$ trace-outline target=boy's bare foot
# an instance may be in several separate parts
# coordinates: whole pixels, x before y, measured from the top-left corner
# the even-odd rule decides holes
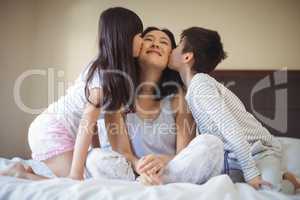
[[[13,164],[5,170],[0,172],[0,176],[8,176],[20,178],[24,178],[24,175],[27,173],[31,173],[33,172],[31,167],[27,166],[25,166],[22,164],[18,162]]]
[[[283,179],[286,180],[290,181],[295,187],[296,191],[298,189],[300,189],[300,183],[297,179],[295,175],[290,172],[285,172],[283,175]]]

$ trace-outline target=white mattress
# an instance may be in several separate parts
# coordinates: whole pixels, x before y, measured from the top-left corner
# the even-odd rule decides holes
[[[219,199],[237,199],[250,200],[254,199],[259,200],[271,200],[300,199],[300,191],[295,195],[290,196],[274,191],[257,191],[248,185],[243,183],[234,184],[227,175],[221,175],[211,179],[206,183],[202,185],[197,185],[185,183],[178,183],[160,186],[144,186],[137,182],[132,182],[115,180],[99,179],[91,179],[83,181],[76,181],[64,178],[54,178],[49,180],[39,181],[32,181],[14,178],[15,177],[0,177],[0,199],[28,199],[32,200],[55,199],[116,199],[126,200],[139,199],[145,200],[150,199],[185,199],[206,199],[210,200]],[[299,160],[297,155],[300,151],[300,140],[286,139],[284,137],[283,141],[287,148],[286,157],[289,162],[291,161],[293,166],[289,165],[289,169],[296,173],[300,172],[300,167]],[[41,174],[47,175],[50,171],[44,165],[40,165],[36,162],[29,162],[30,165]],[[0,158],[0,170],[4,168],[13,161]]]

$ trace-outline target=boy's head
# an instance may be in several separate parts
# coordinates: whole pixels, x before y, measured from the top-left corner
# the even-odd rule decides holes
[[[181,39],[179,45],[173,51],[170,57],[169,66],[172,69],[179,71],[181,67],[186,67],[186,65],[190,66],[193,71],[198,72],[205,73],[209,73],[214,70],[221,61],[226,58],[226,53],[224,52],[222,43],[219,34],[215,31],[199,27],[192,27],[183,31],[181,35]]]

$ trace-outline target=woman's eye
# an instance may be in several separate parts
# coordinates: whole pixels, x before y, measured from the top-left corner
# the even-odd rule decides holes
[[[168,45],[168,42],[164,41],[161,41],[161,44]]]
[[[145,38],[144,41],[151,41],[153,40],[149,38]]]

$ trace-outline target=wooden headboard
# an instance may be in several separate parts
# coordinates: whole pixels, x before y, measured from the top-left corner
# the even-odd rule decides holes
[[[245,105],[246,109],[250,112],[275,136],[300,138],[300,70],[286,71],[271,71],[233,70],[217,70],[211,74],[211,75],[226,86],[238,96]]]

